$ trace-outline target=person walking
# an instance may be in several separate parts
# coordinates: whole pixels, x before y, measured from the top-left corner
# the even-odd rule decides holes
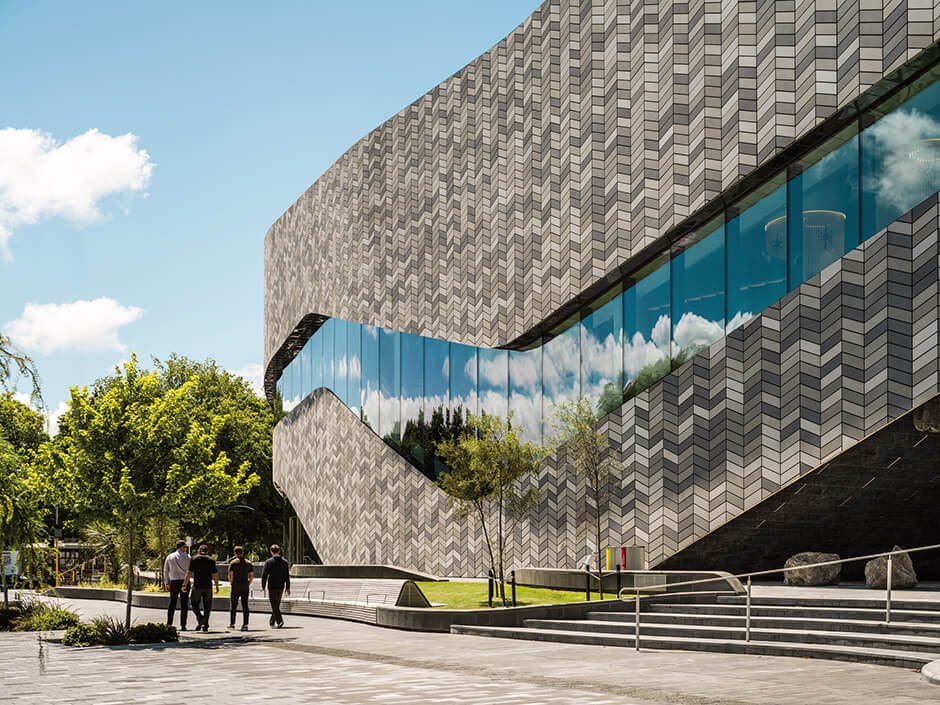
[[[189,583],[189,578],[193,579],[191,598],[192,609],[197,619],[196,631],[208,632],[208,627],[212,606],[212,582],[215,586],[215,593],[219,593],[219,575],[216,563],[208,554],[208,546],[204,544],[199,546],[197,555],[191,558],[189,569],[184,578],[183,590],[186,590]]]
[[[282,628],[284,623],[280,608],[281,600],[283,595],[290,596],[290,580],[288,563],[281,554],[280,545],[274,544],[270,547],[271,557],[265,562],[262,574],[262,592],[267,588],[272,613],[268,624],[273,627]]]
[[[189,609],[188,593],[182,590],[185,576],[189,568],[191,559],[188,546],[185,541],[179,540],[176,544],[176,550],[168,555],[164,562],[163,573],[165,588],[170,594],[167,618],[167,625],[172,625],[178,601],[179,602],[180,612],[180,631],[186,631],[187,618]]]
[[[240,546],[235,546],[234,551],[235,557],[229,562],[227,578],[230,584],[230,621],[229,628],[234,630],[238,602],[241,601],[243,618],[241,631],[248,631],[249,613],[249,607],[248,603],[250,588],[254,576],[253,564],[244,557],[244,549]]]

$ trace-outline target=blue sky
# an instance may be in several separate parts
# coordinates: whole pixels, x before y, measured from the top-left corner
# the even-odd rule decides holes
[[[175,352],[199,359],[211,357],[228,369],[258,373],[262,364],[263,236],[270,224],[356,140],[501,39],[540,4],[534,0],[475,0],[471,2],[301,2],[255,3],[45,3],[0,1],[0,65],[4,66],[4,98],[0,121],[0,251],[0,329],[34,357],[42,376],[46,406],[60,409],[70,386],[89,384],[135,351],[145,361]]]

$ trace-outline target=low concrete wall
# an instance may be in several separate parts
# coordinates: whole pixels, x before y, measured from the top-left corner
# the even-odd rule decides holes
[[[290,567],[291,577],[304,578],[347,578],[370,579],[402,579],[418,581],[441,581],[440,577],[390,565],[343,565],[339,564],[329,565],[295,564]]]
[[[609,611],[629,611],[632,606],[619,600],[605,600],[586,603],[576,603],[509,608],[482,609],[478,610],[420,609],[388,607],[378,607],[376,624],[392,628],[415,631],[449,632],[452,625],[503,626],[521,626],[524,619],[576,619],[585,617],[588,612]]]
[[[646,591],[655,591],[656,586],[664,586],[664,592],[718,592],[725,591],[739,594],[744,592],[744,586],[728,572],[719,571],[622,571],[620,575],[621,587],[630,590],[637,586]],[[584,591],[586,586],[586,574],[582,570],[537,568],[530,567],[515,570],[517,584],[522,585],[574,591]],[[603,580],[604,591],[610,593],[617,592],[617,573],[605,573]],[[708,582],[671,588],[678,583],[708,579],[713,579]],[[596,592],[598,588],[597,577],[591,577],[591,591]]]

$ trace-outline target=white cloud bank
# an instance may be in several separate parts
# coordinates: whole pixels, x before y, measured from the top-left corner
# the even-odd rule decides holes
[[[143,309],[132,306],[125,306],[111,298],[99,298],[94,300],[83,300],[62,304],[41,304],[27,303],[20,318],[7,323],[4,327],[6,333],[18,345],[27,350],[47,354],[63,351],[90,352],[123,351],[127,347],[117,338],[120,327],[138,320],[144,314]]]
[[[154,166],[148,153],[137,145],[138,137],[130,133],[115,137],[92,129],[63,143],[57,142],[51,135],[32,129],[0,128],[0,254],[7,260],[11,259],[8,244],[15,228],[36,223],[47,217],[60,216],[79,224],[94,222],[104,217],[99,204],[104,198],[122,193],[143,192],[149,184]]]
[[[228,370],[230,373],[236,376],[241,377],[247,381],[256,395],[260,397],[264,397],[263,384],[263,377],[264,371],[262,365],[258,363],[250,363],[240,368]]]

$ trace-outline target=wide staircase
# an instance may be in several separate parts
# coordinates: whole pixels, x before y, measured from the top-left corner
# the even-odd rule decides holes
[[[640,616],[640,649],[666,649],[833,659],[918,669],[928,662],[940,659],[940,602],[894,599],[888,624],[884,599],[808,597],[752,597],[750,639],[746,635],[746,598],[742,596],[713,596],[708,602],[694,601],[651,602],[642,605]],[[453,633],[567,643],[635,647],[635,617],[630,603],[624,603],[625,611],[590,612],[585,619],[571,620],[528,619],[519,627],[452,626]]]

